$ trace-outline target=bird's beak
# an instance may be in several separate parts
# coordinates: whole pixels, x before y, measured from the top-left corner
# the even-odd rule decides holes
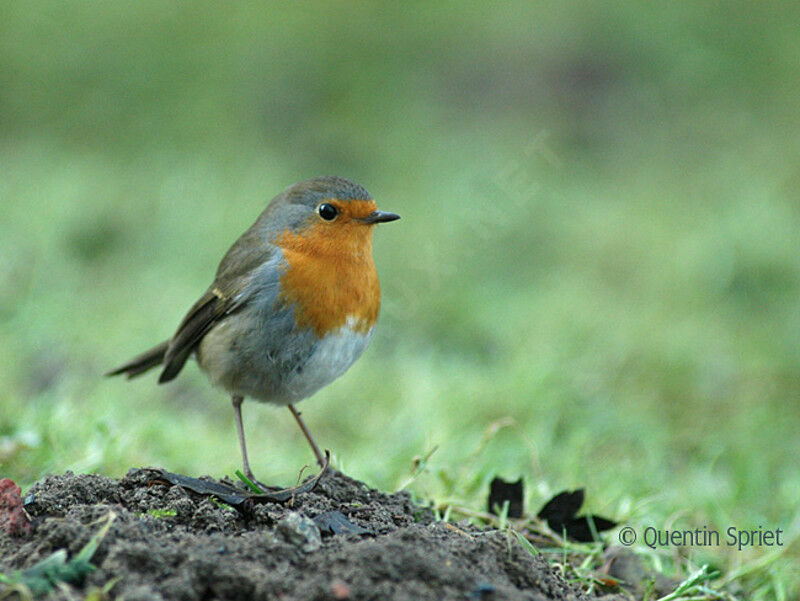
[[[400,216],[394,213],[382,211],[375,211],[365,217],[356,220],[366,224],[374,224],[394,221],[400,219]]]

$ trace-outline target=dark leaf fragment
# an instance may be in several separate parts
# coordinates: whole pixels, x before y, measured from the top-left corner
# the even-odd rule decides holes
[[[552,498],[545,504],[537,515],[541,519],[548,521],[552,520],[556,522],[564,522],[575,517],[583,504],[584,500],[584,489],[580,489],[573,491],[563,491]]]
[[[332,510],[320,514],[313,518],[314,521],[322,534],[370,534],[370,531],[350,522],[342,513],[336,510]]]
[[[169,472],[161,469],[152,469],[155,479],[161,479],[184,488],[201,495],[214,496],[233,507],[240,508],[245,501],[257,503],[271,502],[276,503],[284,503],[290,501],[298,495],[313,491],[327,470],[330,462],[326,461],[319,473],[296,487],[270,490],[258,494],[223,483],[203,480]]]
[[[567,537],[578,542],[591,542],[597,540],[595,534],[614,528],[617,524],[612,520],[599,516],[594,515],[576,516],[584,501],[584,489],[579,489],[574,491],[564,491],[555,496],[546,503],[537,515],[541,519],[545,520],[552,530],[559,533],[565,532]]]
[[[490,491],[488,501],[488,512],[498,515],[500,510],[507,500],[509,504],[507,516],[513,518],[520,518],[524,515],[523,498],[524,494],[522,477],[515,482],[507,482],[499,478],[494,478],[490,485]]]

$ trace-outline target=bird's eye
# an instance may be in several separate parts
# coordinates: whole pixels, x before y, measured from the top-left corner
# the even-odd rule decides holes
[[[331,221],[335,219],[338,215],[338,211],[336,207],[331,204],[327,203],[321,203],[317,208],[317,212],[321,218],[327,221]]]

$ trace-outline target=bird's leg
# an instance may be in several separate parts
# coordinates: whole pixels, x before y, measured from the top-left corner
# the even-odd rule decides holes
[[[300,428],[312,449],[319,465],[324,467],[325,463],[325,459],[314,440],[301,417],[301,415],[291,403],[287,406],[296,420]]]
[[[241,406],[243,401],[243,397],[235,394],[232,398],[232,404],[234,409],[236,425],[243,459],[244,474],[251,480],[255,480],[254,476],[249,465],[246,447],[245,438],[241,412]]]

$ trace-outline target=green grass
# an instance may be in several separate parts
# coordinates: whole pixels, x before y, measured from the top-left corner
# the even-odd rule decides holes
[[[25,570],[18,570],[8,575],[0,572],[0,582],[8,587],[3,590],[3,598],[10,598],[14,593],[23,601],[39,598],[55,590],[63,583],[79,583],[96,568],[91,563],[92,558],[117,516],[111,510],[101,521],[106,521],[83,547],[68,560],[67,549],[59,549]],[[112,588],[116,578],[104,587],[106,593]],[[99,595],[100,591],[91,589],[89,595]]]
[[[185,311],[209,283],[220,256],[277,192],[294,181],[321,174],[337,173],[363,182],[384,209],[401,213],[402,221],[377,228],[375,252],[383,287],[382,321],[372,347],[347,375],[300,407],[309,426],[340,468],[378,487],[396,489],[415,472],[414,459],[435,451],[409,487],[417,496],[481,509],[493,475],[525,476],[531,511],[563,488],[586,487],[591,510],[635,526],[783,527],[792,542],[800,530],[797,434],[800,429],[800,203],[797,10],[740,3],[653,6],[513,3],[489,8],[376,6],[358,11],[329,3],[294,9],[167,8],[157,3],[70,6],[9,2],[0,9],[0,471],[26,485],[48,472],[93,471],[119,476],[132,466],[157,465],[188,474],[231,474],[240,464],[230,404],[191,364],[176,382],[159,388],[151,375],[128,383],[99,374],[170,335]],[[800,555],[795,541],[774,558],[767,549],[688,549],[689,559],[737,575],[748,599],[796,598]],[[301,465],[313,460],[288,411],[250,404],[244,410],[253,468],[261,479],[291,486]]]

